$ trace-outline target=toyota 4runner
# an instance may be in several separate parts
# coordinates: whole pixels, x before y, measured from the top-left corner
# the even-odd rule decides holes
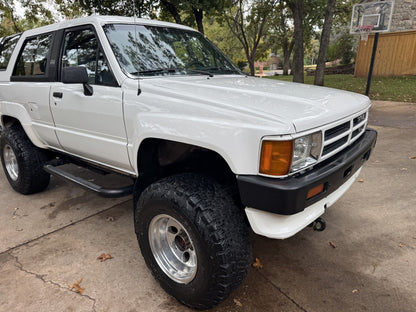
[[[320,231],[325,225],[319,217],[352,185],[375,144],[377,133],[367,128],[370,100],[362,95],[328,88],[248,77],[238,70],[226,56],[199,32],[181,25],[133,18],[95,16],[61,22],[0,39],[0,105],[1,127],[0,155],[5,174],[13,189],[23,194],[30,194],[46,190],[52,174],[108,197],[134,195],[134,225],[141,251],[147,265],[162,287],[181,302],[191,307],[201,309],[210,308],[225,299],[243,280],[252,261],[248,227],[258,234],[277,239],[288,238],[312,224]],[[93,170],[110,171],[131,177],[132,185],[116,188],[102,187],[64,170],[62,164],[77,163]]]

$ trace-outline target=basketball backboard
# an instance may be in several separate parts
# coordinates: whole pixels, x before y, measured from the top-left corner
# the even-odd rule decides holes
[[[384,1],[366,2],[354,5],[352,14],[351,23],[350,34],[361,34],[364,32],[370,33],[383,32],[389,32],[390,28],[394,4],[394,0],[386,0]]]

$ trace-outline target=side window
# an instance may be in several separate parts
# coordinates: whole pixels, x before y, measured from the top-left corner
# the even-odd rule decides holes
[[[116,86],[117,84],[113,75],[108,65],[104,55],[98,43],[97,37],[91,28],[69,31],[65,33],[64,44],[61,64],[62,68],[76,66],[84,66],[87,70],[90,84],[112,86]]]
[[[0,70],[6,70],[10,59],[16,45],[20,37],[20,35],[9,38],[6,38],[4,43],[1,48],[0,57]]]
[[[24,44],[23,49],[20,56],[14,71],[13,76],[31,76],[46,75],[46,66],[48,61],[52,37],[52,34],[41,35],[28,39]]]

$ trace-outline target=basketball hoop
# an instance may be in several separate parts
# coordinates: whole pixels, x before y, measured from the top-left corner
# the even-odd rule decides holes
[[[383,1],[364,2],[354,5],[353,7],[351,19],[350,33],[360,35],[360,40],[364,41],[363,45],[367,44],[369,34],[374,32],[374,40],[372,43],[372,51],[368,74],[366,91],[365,93],[368,97],[370,88],[377,48],[379,36],[380,33],[386,33],[390,31],[394,4],[394,0],[381,0]]]
[[[374,27],[374,25],[359,25],[357,28],[358,33],[359,31],[360,36],[360,40],[364,41],[368,41],[368,37],[370,32],[371,32]]]
[[[367,42],[369,33],[385,33],[390,31],[390,27],[391,23],[394,4],[394,0],[385,0],[381,1],[365,2],[358,4],[354,4],[351,19],[350,33],[360,35],[360,39]]]

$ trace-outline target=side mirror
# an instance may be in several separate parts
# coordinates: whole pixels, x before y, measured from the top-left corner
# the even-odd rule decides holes
[[[82,83],[84,88],[84,95],[89,96],[93,95],[93,89],[91,85],[89,84],[89,80],[88,73],[86,68],[81,66],[76,66],[78,67],[64,67],[62,73],[62,82],[68,84],[75,84]]]

